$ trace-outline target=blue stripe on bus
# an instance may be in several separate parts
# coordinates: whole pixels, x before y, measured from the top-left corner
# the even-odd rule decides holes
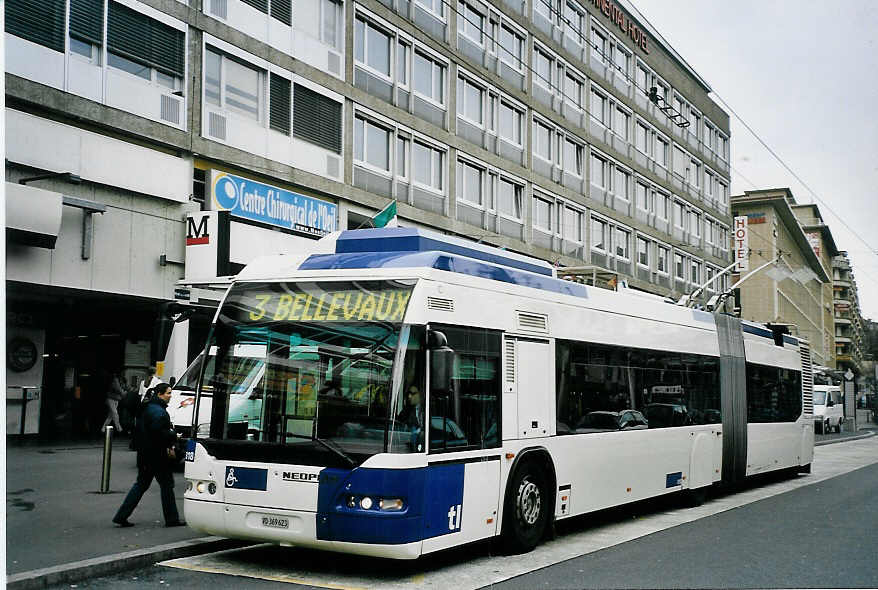
[[[328,468],[321,471],[319,479],[316,534],[318,539],[343,542],[389,544],[404,544],[459,531],[462,519],[465,464],[450,464],[417,469],[382,469],[358,468],[351,470]],[[380,499],[401,498],[405,504],[400,512],[379,510]],[[365,497],[371,498],[372,506],[367,509],[362,508],[360,502]],[[354,507],[349,506],[349,498],[353,498]]]
[[[464,257],[434,251],[417,253],[401,252],[379,252],[312,255],[300,265],[299,270],[346,269],[385,268],[432,268],[555,292],[584,298],[588,298],[588,290],[586,286],[573,282],[490,264]]]
[[[789,335],[784,334],[786,335],[783,336],[783,341],[786,343],[797,346],[799,343],[798,339],[795,338]]]
[[[453,237],[414,228],[380,228],[342,232],[336,240],[336,253],[395,252],[415,252],[438,251],[460,255],[546,276],[552,276],[552,268],[547,262],[537,259],[529,259],[525,256],[516,257],[504,255],[502,250],[496,247],[469,242]]]

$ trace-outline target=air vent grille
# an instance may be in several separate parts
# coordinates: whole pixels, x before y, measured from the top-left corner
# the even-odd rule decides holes
[[[546,315],[518,311],[518,323],[519,329],[524,330],[544,333],[548,333],[548,319]]]
[[[210,0],[210,11],[212,15],[223,19],[227,19],[227,0]]]
[[[509,339],[505,341],[505,380],[506,383],[515,383],[515,339]]]
[[[218,139],[225,140],[226,138],[226,119],[224,116],[211,112],[209,113],[208,130],[208,134],[213,137]]]
[[[813,374],[812,363],[809,345],[800,339],[799,344],[801,360],[802,374],[802,397],[803,413],[806,415],[813,415]]]
[[[453,300],[446,299],[442,298],[431,297],[427,297],[427,305],[428,309],[451,312],[455,311],[454,310],[454,304]]]
[[[171,96],[165,95],[161,95],[160,112],[160,116],[162,120],[178,125],[180,122],[180,107],[181,101]]]

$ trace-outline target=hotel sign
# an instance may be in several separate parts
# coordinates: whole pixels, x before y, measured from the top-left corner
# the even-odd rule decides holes
[[[216,170],[211,170],[210,192],[213,209],[229,211],[232,216],[243,218],[313,235],[321,236],[336,230],[337,205],[276,187]]]
[[[737,272],[749,270],[749,247],[748,224],[748,218],[746,215],[734,217],[733,228],[733,244],[734,260],[735,264],[734,271]]]
[[[637,25],[613,2],[609,0],[590,0],[593,5],[597,8],[614,24],[638,46],[644,53],[648,54],[649,52],[646,32]]]

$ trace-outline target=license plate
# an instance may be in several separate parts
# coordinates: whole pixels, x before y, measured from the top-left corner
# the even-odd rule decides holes
[[[273,516],[267,516],[262,516],[262,525],[266,527],[284,529],[289,529],[289,518],[285,517]]]

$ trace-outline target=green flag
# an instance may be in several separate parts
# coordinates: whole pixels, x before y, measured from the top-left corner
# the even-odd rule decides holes
[[[395,200],[390,202],[387,206],[372,218],[373,227],[378,228],[385,227],[393,219],[397,216],[397,203]]]

